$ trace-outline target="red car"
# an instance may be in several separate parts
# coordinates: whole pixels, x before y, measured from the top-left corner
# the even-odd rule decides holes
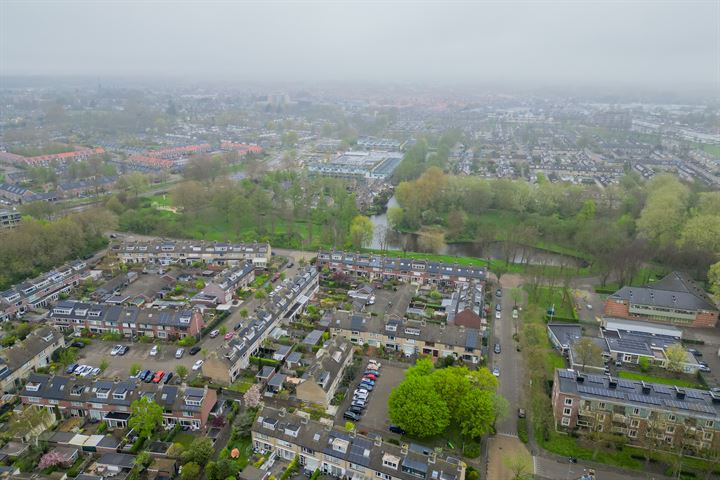
[[[229,332],[225,334],[224,337],[225,340],[229,340],[234,337],[234,332]]]
[[[378,379],[377,378],[376,375],[372,374],[368,374],[363,377],[374,381]]]
[[[152,383],[159,383],[165,375],[165,372],[162,370],[158,370],[152,380]]]

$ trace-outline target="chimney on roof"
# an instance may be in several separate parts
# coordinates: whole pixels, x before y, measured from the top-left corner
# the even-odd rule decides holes
[[[578,374],[576,378],[577,383],[584,383],[585,379],[584,375],[580,374]]]
[[[374,439],[374,445],[378,447],[382,446],[382,437],[381,437],[378,435],[376,435]]]
[[[681,400],[685,398],[686,393],[684,389],[681,389],[676,386],[675,385],[676,397],[676,398]]]
[[[642,389],[643,394],[649,394],[651,390],[651,386],[647,384],[643,381],[641,381]]]
[[[612,378],[613,377],[609,377],[608,380],[608,388],[613,389],[615,389],[617,386],[617,380]]]
[[[712,392],[710,392],[711,399],[713,403],[718,404],[720,404],[720,395]]]

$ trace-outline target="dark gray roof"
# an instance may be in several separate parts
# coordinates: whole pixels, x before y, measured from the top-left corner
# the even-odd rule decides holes
[[[561,393],[600,400],[610,403],[615,403],[672,412],[678,414],[720,420],[720,396],[715,397],[709,391],[685,388],[680,389],[672,386],[619,379],[612,380],[617,383],[615,388],[610,388],[610,379],[606,376],[582,374],[583,382],[577,382],[578,373],[572,370],[556,369],[558,385]],[[683,394],[681,399],[678,391]]]
[[[320,340],[321,337],[323,333],[321,330],[314,330],[309,333],[306,336],[303,340],[304,344],[313,346],[317,344]]]
[[[548,323],[547,328],[562,346],[568,346],[568,347],[578,341],[582,336],[582,327],[576,324],[558,323]]]
[[[672,272],[658,282],[641,287],[631,287],[625,286],[607,298],[627,301],[632,304],[639,305],[670,308],[694,311],[699,310],[717,311],[717,307],[704,290],[686,276],[678,272]]]

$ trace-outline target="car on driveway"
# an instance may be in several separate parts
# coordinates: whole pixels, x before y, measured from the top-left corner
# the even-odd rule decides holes
[[[214,338],[218,336],[220,332],[217,329],[210,332],[210,338]]]
[[[200,370],[204,362],[202,359],[197,361],[193,364],[192,369],[194,371]]]
[[[492,374],[497,377],[501,376],[500,375],[500,371],[498,367],[494,367],[492,370]]]

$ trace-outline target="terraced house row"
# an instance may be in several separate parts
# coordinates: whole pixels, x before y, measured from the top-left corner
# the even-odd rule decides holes
[[[197,335],[205,325],[202,314],[197,310],[162,310],[150,308],[145,309],[93,303],[88,303],[71,300],[65,300],[57,303],[52,309],[49,315],[49,322],[61,330],[79,332],[86,329],[93,333],[119,333],[126,337],[146,336],[172,340]]]
[[[227,265],[239,265],[249,261],[257,268],[266,268],[271,256],[271,248],[269,243],[227,243],[196,241],[172,240],[153,240],[151,241],[123,242],[118,245],[113,246],[113,250],[117,255],[120,261],[126,263],[154,263],[163,265],[176,264],[188,265],[197,262],[208,264]]]
[[[31,406],[47,408],[53,411],[57,409],[63,417],[88,417],[93,420],[106,422],[110,428],[125,428],[131,413],[130,405],[135,401],[144,397],[157,403],[163,408],[163,424],[165,428],[171,428],[178,424],[197,431],[206,425],[209,415],[217,401],[217,393],[214,389],[169,385],[149,384],[133,380],[123,381],[96,380],[72,377],[32,374],[25,387],[19,394],[23,404]]]
[[[256,309],[256,317],[245,327],[224,347],[218,352],[211,352],[202,367],[203,374],[218,382],[231,383],[236,380],[240,373],[250,365],[250,358],[258,352],[264,340],[269,336],[271,332],[283,322],[291,321],[305,306],[317,291],[319,287],[319,274],[315,268],[308,266],[303,269],[292,279],[287,279],[281,284],[283,288],[272,293],[262,306]]]
[[[554,378],[552,400],[556,429],[566,431],[575,431],[581,434],[588,434],[592,432],[602,432],[620,435],[628,439],[630,444],[653,449],[681,449],[686,453],[697,455],[720,451],[720,395],[709,391],[613,378],[608,376],[580,374],[572,370],[557,369]]]
[[[317,265],[322,268],[326,268],[333,272],[341,272],[357,276],[364,276],[374,280],[394,280],[424,284],[450,285],[458,283],[468,283],[472,281],[486,281],[486,269],[482,267],[471,266],[431,261],[363,254],[359,254],[337,251],[320,251],[317,258]]]
[[[289,460],[297,456],[301,467],[308,475],[318,469],[323,473],[334,477],[359,480],[377,479],[386,480],[464,480],[466,465],[458,459],[450,456],[442,457],[427,447],[411,444],[394,445],[384,442],[380,436],[370,438],[297,415],[266,407],[259,414],[252,428],[252,439],[254,450]]]
[[[90,272],[87,263],[83,261],[75,261],[35,278],[16,285],[7,290],[0,293],[0,321],[21,316],[31,308],[46,307],[59,298],[60,294],[68,292],[90,276]]]

